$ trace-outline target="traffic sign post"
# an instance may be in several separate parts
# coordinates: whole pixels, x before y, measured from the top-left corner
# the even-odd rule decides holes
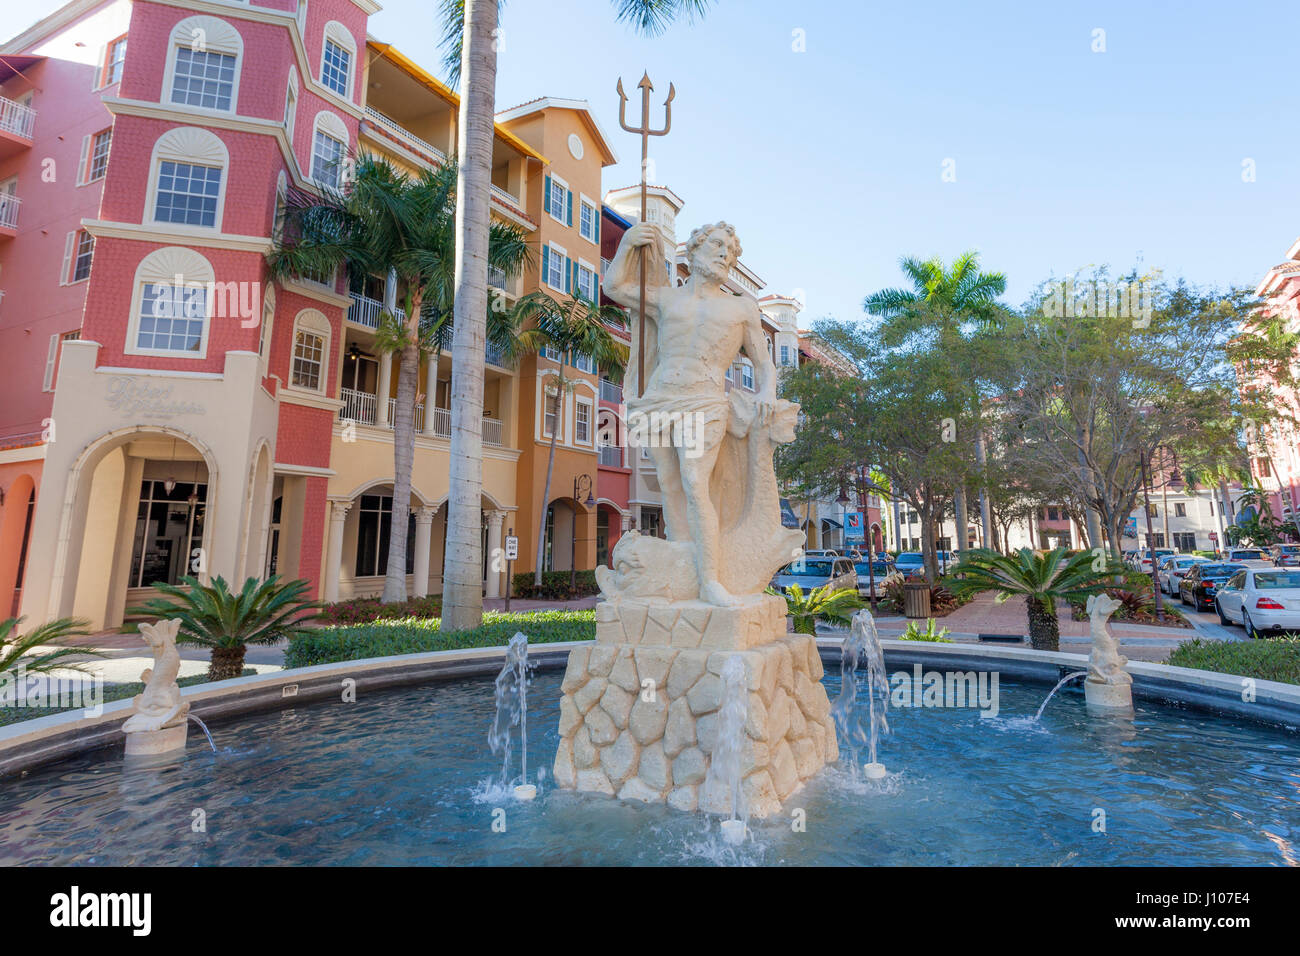
[[[510,612],[511,603],[513,575],[512,570],[513,561],[518,558],[518,537],[514,535],[513,527],[510,527],[505,540],[505,555],[507,563],[507,576],[505,596],[505,611]]]

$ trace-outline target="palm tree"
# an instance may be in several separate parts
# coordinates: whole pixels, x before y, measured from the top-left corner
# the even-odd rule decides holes
[[[489,212],[495,104],[496,52],[499,0],[442,0],[444,64],[451,84],[463,88],[458,117],[458,150],[460,174],[456,190],[463,199],[457,213],[455,292],[456,333],[453,345],[451,466],[443,584],[443,631],[477,628],[482,622],[480,499],[482,483],[483,317],[487,293],[486,261],[488,252]],[[619,21],[628,22],[642,35],[656,36],[680,16],[690,20],[706,11],[711,0],[613,0]]]
[[[900,260],[900,268],[911,283],[911,289],[888,288],[872,294],[864,300],[864,311],[887,320],[884,340],[887,345],[899,345],[911,335],[926,329],[937,330],[941,345],[955,336],[963,336],[963,327],[972,324],[982,332],[1000,327],[1002,311],[996,299],[1006,291],[1006,275],[1000,272],[987,273],[980,270],[978,252],[968,251],[958,256],[948,268],[938,256],[923,260],[908,256]],[[964,481],[959,481],[954,490],[958,552],[966,551],[968,519]],[[986,543],[992,540],[992,523],[986,494],[981,490],[981,519]],[[977,463],[982,469],[985,457],[982,433],[977,428],[975,443]],[[932,583],[938,567],[931,567],[933,547],[927,548],[927,574]]]
[[[523,297],[513,310],[519,325],[525,329],[520,335],[527,347],[537,350],[545,348],[558,355],[559,373],[553,393],[547,388],[545,399],[551,402],[555,425],[551,434],[547,469],[540,509],[534,585],[541,586],[545,549],[545,529],[558,435],[561,429],[563,397],[572,385],[565,373],[577,357],[589,357],[597,367],[621,370],[627,362],[629,349],[610,333],[609,325],[622,325],[624,314],[621,309],[611,305],[601,306],[579,297],[572,297],[562,303],[542,291]]]
[[[340,191],[322,187],[320,193],[297,189],[289,194],[281,236],[269,261],[276,276],[329,272],[342,265],[355,275],[395,274],[405,310],[405,321],[385,312],[376,333],[376,349],[400,356],[394,419],[394,467],[392,521],[382,602],[391,603],[406,600],[407,535],[402,532],[410,506],[415,430],[415,412],[420,354],[427,353],[433,362],[450,337],[455,270],[454,264],[457,167],[452,162],[411,176],[382,158],[365,153],[357,159],[355,172]],[[488,231],[487,262],[513,275],[530,258],[525,235],[512,226],[494,222]],[[492,328],[500,346],[510,344],[498,312]],[[481,349],[478,360],[481,379],[483,357]]]
[[[32,673],[47,673],[56,669],[85,670],[84,664],[66,660],[75,655],[103,656],[96,650],[78,647],[60,647],[29,657],[37,647],[48,645],[68,637],[86,635],[88,622],[72,618],[62,618],[42,625],[22,635],[18,630],[24,617],[0,620],[0,674],[14,671],[21,667]]]
[[[156,582],[152,587],[167,597],[152,599],[130,610],[129,614],[181,620],[177,643],[208,647],[211,651],[208,681],[241,677],[247,644],[270,644],[282,638],[295,636],[307,630],[303,625],[319,616],[317,610],[322,604],[305,599],[312,585],[301,579],[281,584],[278,575],[261,582],[250,576],[239,593],[232,592],[223,577],[217,575],[208,586],[189,576],[181,578],[182,586]]]
[[[1056,614],[1056,601],[1083,598],[1104,591],[1110,584],[1104,571],[1093,570],[1094,555],[1088,550],[1067,558],[1067,548],[1057,548],[1044,554],[1037,554],[1026,547],[1012,555],[1003,555],[990,549],[979,549],[968,552],[946,584],[959,597],[990,591],[996,592],[996,602],[1001,603],[1013,596],[1025,596],[1027,605],[1029,632],[1032,646],[1039,650],[1059,651],[1059,626]]]
[[[840,626],[849,626],[853,613],[867,605],[854,589],[843,588],[833,590],[829,584],[813,588],[805,595],[797,584],[792,584],[780,595],[786,600],[788,615],[792,618],[794,633],[816,635],[815,625],[818,620]],[[769,588],[768,593],[777,593]]]

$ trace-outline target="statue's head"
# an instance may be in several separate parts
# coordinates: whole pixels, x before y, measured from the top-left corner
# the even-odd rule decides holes
[[[1100,615],[1103,619],[1109,618],[1112,613],[1121,606],[1122,602],[1106,593],[1102,593],[1088,597],[1086,604],[1086,610],[1089,615]]]
[[[736,263],[742,253],[742,249],[734,229],[730,224],[721,221],[716,223],[704,225],[693,230],[686,244],[687,257],[693,275],[704,275],[719,281],[725,280],[730,270]]]

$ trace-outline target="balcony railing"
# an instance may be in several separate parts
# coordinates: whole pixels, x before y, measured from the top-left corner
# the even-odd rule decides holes
[[[350,420],[360,424],[377,425],[377,398],[375,394],[343,387],[341,395],[344,405],[339,412],[339,420]],[[501,420],[483,417],[483,444],[499,447],[503,445],[504,424]],[[432,436],[449,439],[451,435],[451,416],[450,409],[434,406]],[[418,433],[424,433],[425,407],[423,403],[418,403],[415,408],[415,428]],[[395,421],[396,399],[391,397],[388,401],[388,420],[385,427],[392,429]]]
[[[0,96],[0,131],[30,140],[33,134],[36,111],[30,107]]]
[[[499,186],[491,184],[491,193],[497,197],[507,205],[518,211],[522,211],[520,200]]]
[[[623,462],[623,448],[616,446],[601,446],[598,450],[598,460],[600,465],[610,467],[624,467]]]
[[[342,388],[341,395],[343,406],[338,413],[341,420],[350,420],[362,424],[374,425],[377,420],[377,395],[348,388]]]
[[[415,407],[415,428],[416,432],[423,432],[424,424],[424,403],[417,403]],[[388,419],[387,428],[395,428],[396,398],[390,398],[388,402]]]
[[[365,107],[366,116],[388,129],[397,134],[398,138],[405,140],[427,154],[436,158],[439,163],[445,162],[446,157],[443,151],[404,128],[399,123],[371,107]]]
[[[488,284],[493,287],[507,291],[507,276],[505,270],[501,268],[493,266],[489,266],[488,271]]]
[[[6,193],[0,193],[0,228],[16,229],[21,204],[21,200],[17,195]]]
[[[491,343],[485,343],[485,361],[489,364],[501,367],[506,367],[505,362],[504,355],[501,349]]]
[[[383,303],[378,300],[353,292],[349,294],[352,301],[347,314],[348,321],[361,326],[372,329],[378,329],[380,316],[383,311]],[[400,321],[405,322],[406,314],[402,308],[394,308],[394,315]]]
[[[499,447],[503,445],[503,421],[485,417],[483,419],[483,443],[489,445]]]
[[[622,404],[623,400],[623,393],[622,386],[606,379],[601,379],[600,384],[600,399],[618,405]]]

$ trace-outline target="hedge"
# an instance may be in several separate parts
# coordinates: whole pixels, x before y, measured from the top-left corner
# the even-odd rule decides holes
[[[541,587],[534,585],[535,574],[531,571],[513,574],[513,596],[530,599],[570,599],[593,595],[598,593],[594,570],[578,570],[575,577],[575,584],[570,586],[570,571],[553,571],[543,572]]]
[[[1288,636],[1255,640],[1248,642],[1224,642],[1197,638],[1182,644],[1172,652],[1167,663],[1171,665],[1295,684],[1300,684],[1300,638]]]
[[[380,619],[429,618],[439,617],[441,613],[441,596],[416,597],[400,603],[384,604],[377,598],[358,598],[326,605],[321,612],[319,623],[341,625],[369,623]]]
[[[480,647],[504,646],[516,632],[524,632],[531,644],[595,639],[595,618],[593,610],[554,610],[533,612],[484,612],[482,626],[473,630],[442,634],[439,619],[412,618],[348,626],[320,628],[292,638],[286,651],[284,667],[295,668],[344,661],[425,652]]]

